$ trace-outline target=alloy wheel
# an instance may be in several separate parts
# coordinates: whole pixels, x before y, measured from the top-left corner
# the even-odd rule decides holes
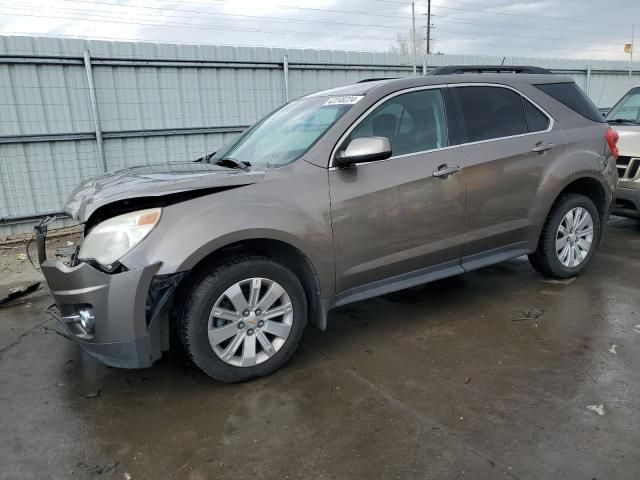
[[[281,349],[290,333],[293,320],[293,307],[289,296],[283,287],[275,281],[265,278],[249,278],[233,284],[217,299],[209,316],[208,327],[208,337],[215,354],[227,364],[240,367],[249,367],[265,362]]]
[[[575,268],[583,262],[591,250],[593,241],[594,226],[593,219],[589,211],[582,207],[577,207],[570,210],[563,218],[558,228],[556,236],[556,252],[560,263],[566,267]]]

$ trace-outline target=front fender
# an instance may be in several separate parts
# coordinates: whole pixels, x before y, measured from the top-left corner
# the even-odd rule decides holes
[[[297,169],[296,174],[280,172],[262,182],[202,197],[165,207],[159,224],[148,237],[120,261],[129,269],[160,261],[162,266],[158,274],[168,274],[190,270],[210,254],[226,246],[240,241],[264,238],[284,242],[296,248],[306,256],[317,274],[322,296],[326,297],[334,294],[335,289],[334,258],[326,170],[306,164]]]

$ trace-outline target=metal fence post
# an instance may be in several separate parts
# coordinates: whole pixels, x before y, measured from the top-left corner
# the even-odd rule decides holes
[[[587,68],[586,87],[586,92],[588,96],[590,95],[591,75],[591,68],[590,64]]]
[[[283,60],[284,83],[285,101],[287,103],[288,103],[290,99],[289,86],[289,70],[288,55],[285,54]]]
[[[422,74],[424,77],[427,73],[427,65],[426,58],[423,58],[422,67]]]
[[[95,135],[100,159],[102,160],[104,173],[108,170],[106,159],[103,147],[103,139],[99,115],[97,99],[92,71],[91,58],[89,50],[85,50],[83,56],[90,96],[95,131]]]

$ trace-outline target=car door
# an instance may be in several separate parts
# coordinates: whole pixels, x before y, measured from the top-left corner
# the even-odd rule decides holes
[[[551,117],[518,92],[506,86],[490,85],[464,85],[451,88],[452,95],[457,101],[458,113],[464,120],[464,168],[467,191],[467,231],[462,263],[465,268],[475,268],[501,260],[527,253],[528,242],[533,236],[533,221],[531,212],[545,172],[545,165],[552,165],[565,142],[560,132],[553,130],[553,121]]]
[[[373,136],[388,137],[392,150],[392,157],[385,160],[359,164],[348,168],[329,168],[329,178],[336,267],[336,284],[338,293],[361,287],[363,299],[369,287],[377,289],[375,294],[393,290],[402,282],[407,286],[423,282],[424,275],[441,276],[462,270],[459,265],[464,241],[465,225],[465,184],[462,171],[458,171],[462,162],[462,152],[460,146],[451,146],[449,140],[443,88],[421,88],[397,93],[378,102],[345,134],[334,154],[339,155],[352,139]]]

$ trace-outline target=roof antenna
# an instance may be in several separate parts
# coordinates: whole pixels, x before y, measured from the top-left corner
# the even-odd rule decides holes
[[[506,56],[503,56],[503,58],[501,62],[501,66],[502,64],[503,66],[506,59]]]

